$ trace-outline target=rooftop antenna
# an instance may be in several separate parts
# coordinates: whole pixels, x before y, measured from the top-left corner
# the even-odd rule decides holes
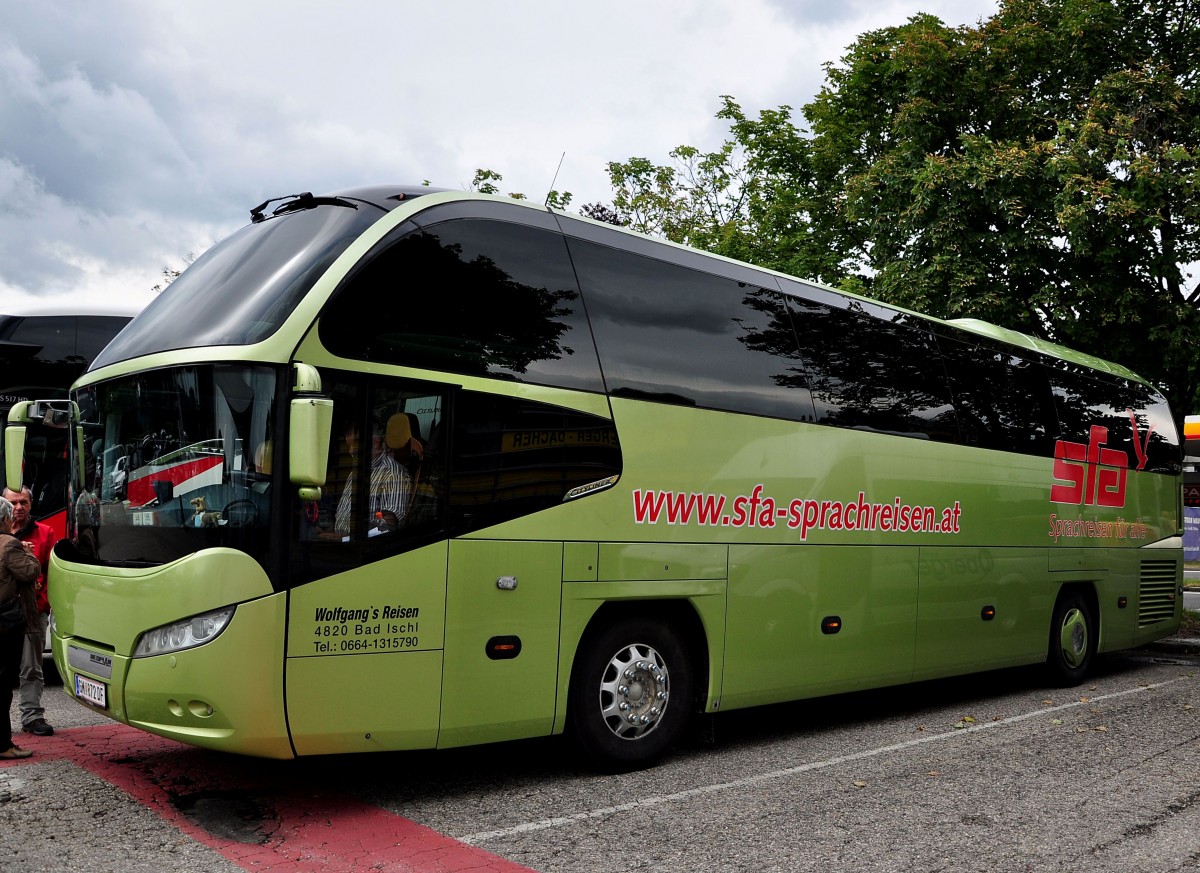
[[[565,158],[565,149],[557,167],[549,190],[547,196],[544,201],[543,205],[548,206],[551,193],[553,193],[555,184],[563,162]]]

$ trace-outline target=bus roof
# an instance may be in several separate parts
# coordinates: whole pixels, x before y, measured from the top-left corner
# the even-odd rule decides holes
[[[1025,347],[1051,356],[1085,365],[1091,368],[1126,378],[1145,383],[1144,379],[1124,366],[1068,347],[974,318],[949,319],[946,323],[954,325],[968,331],[1014,345]]]
[[[47,297],[43,299],[0,303],[0,317],[34,317],[64,315],[105,316],[119,316],[132,317],[137,315],[142,307],[131,302],[107,300],[99,301],[82,301],[72,296],[64,298]]]
[[[414,210],[413,215],[420,213],[426,203],[431,207],[442,206],[452,201],[504,203],[515,207],[556,214],[571,221],[585,223],[612,233],[645,239],[661,250],[663,259],[669,259],[668,249],[689,252],[706,260],[731,264],[740,268],[801,282],[843,297],[857,299],[955,330],[991,339],[1115,376],[1150,385],[1147,381],[1124,366],[1045,340],[973,318],[943,319],[831,286],[725,257],[533,202],[500,196],[411,185],[374,185],[325,193],[316,197],[308,193],[269,199],[251,210],[252,226],[276,217],[329,205],[352,206],[366,203],[386,213],[403,205]],[[100,355],[93,370],[150,352],[203,345],[243,344],[260,340],[280,324],[262,316],[249,317],[244,306],[240,310],[242,327],[247,323],[260,326],[259,334],[231,334],[229,324],[207,335],[190,334],[191,342],[173,346],[159,335],[162,326],[155,319],[166,300],[158,299],[147,308],[146,316],[151,320],[140,319],[142,330],[126,335],[135,347],[122,346],[117,357]],[[200,266],[199,261],[163,294],[163,298],[176,296]],[[144,334],[153,334],[167,344],[157,348],[137,346]],[[293,312],[294,304],[283,309]],[[305,287],[316,279],[313,274]]]

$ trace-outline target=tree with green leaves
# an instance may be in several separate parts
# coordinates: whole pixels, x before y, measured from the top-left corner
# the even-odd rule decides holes
[[[1200,140],[1196,63],[1200,34],[1190,3],[1110,0],[1005,0],[995,16],[976,27],[948,28],[928,15],[862,36],[838,64],[828,67],[826,87],[804,111],[812,127],[813,165],[819,192],[843,198],[823,218],[841,239],[848,266],[869,278],[871,294],[943,316],[978,316],[1121,362],[1166,387],[1181,414],[1196,401],[1196,341],[1200,336],[1196,287],[1187,288],[1186,266],[1200,259],[1200,191],[1196,187]]]
[[[194,253],[189,252],[182,258],[183,264],[182,268],[177,269],[164,265],[161,270],[162,281],[152,286],[150,290],[154,293],[160,293],[172,282],[181,275],[184,270],[193,263],[196,257]]]
[[[478,168],[467,190],[485,194],[500,194],[499,182],[503,181],[503,176],[498,172],[484,168]],[[546,206],[565,210],[569,205],[572,199],[572,192],[560,192],[556,190],[550,190],[545,201]],[[524,193],[514,192],[506,195],[513,199],[522,200],[528,199]]]
[[[599,202],[583,204],[580,208],[580,213],[594,220],[619,226],[625,226],[631,221],[615,209]],[[468,190],[486,194],[500,194],[499,183],[503,180],[503,176],[497,172],[486,168],[481,168],[476,171]],[[566,211],[573,198],[572,192],[561,192],[551,189],[545,201],[545,206]],[[511,193],[506,196],[519,200],[527,199],[523,193]]]
[[[1179,414],[1196,409],[1200,290],[1186,272],[1200,257],[1200,90],[1200,22],[1189,0],[1002,0],[997,15],[975,26],[949,27],[927,14],[861,36],[838,62],[827,65],[825,86],[803,112],[808,131],[797,129],[786,106],[750,118],[727,96],[718,115],[730,122],[731,139],[709,155],[683,146],[671,154],[674,164],[659,167],[643,157],[609,165],[616,208],[634,217],[634,227],[945,317],[978,317],[1121,362],[1164,387]]]
[[[644,156],[607,164],[614,191],[614,208],[635,230],[797,275],[830,283],[853,283],[823,225],[814,219],[815,191],[810,139],[792,123],[790,106],[762,111],[757,119],[749,117],[732,97],[724,96],[717,117],[730,123],[730,136],[718,149],[706,153],[687,145],[670,151],[671,164],[657,165]]]

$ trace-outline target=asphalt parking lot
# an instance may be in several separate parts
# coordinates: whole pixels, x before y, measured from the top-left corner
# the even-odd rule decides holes
[[[337,870],[669,871],[784,870],[1026,870],[1153,871],[1195,869],[1200,857],[1200,796],[1193,777],[1200,748],[1200,640],[1177,639],[1101,660],[1095,676],[1078,689],[1045,687],[1034,670],[1021,669],[729,713],[700,724],[675,755],[654,769],[611,777],[581,768],[556,739],[443,751],[336,757],[286,762],[253,760],[192,749],[117,725],[48,688],[47,715],[58,730],[55,737],[23,740],[36,756],[0,767],[0,869],[7,871]]]

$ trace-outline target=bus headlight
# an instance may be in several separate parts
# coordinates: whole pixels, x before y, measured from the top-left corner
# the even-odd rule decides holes
[[[236,608],[232,606],[184,619],[143,633],[136,644],[133,654],[134,658],[153,656],[182,650],[205,644],[216,638],[228,624]]]

